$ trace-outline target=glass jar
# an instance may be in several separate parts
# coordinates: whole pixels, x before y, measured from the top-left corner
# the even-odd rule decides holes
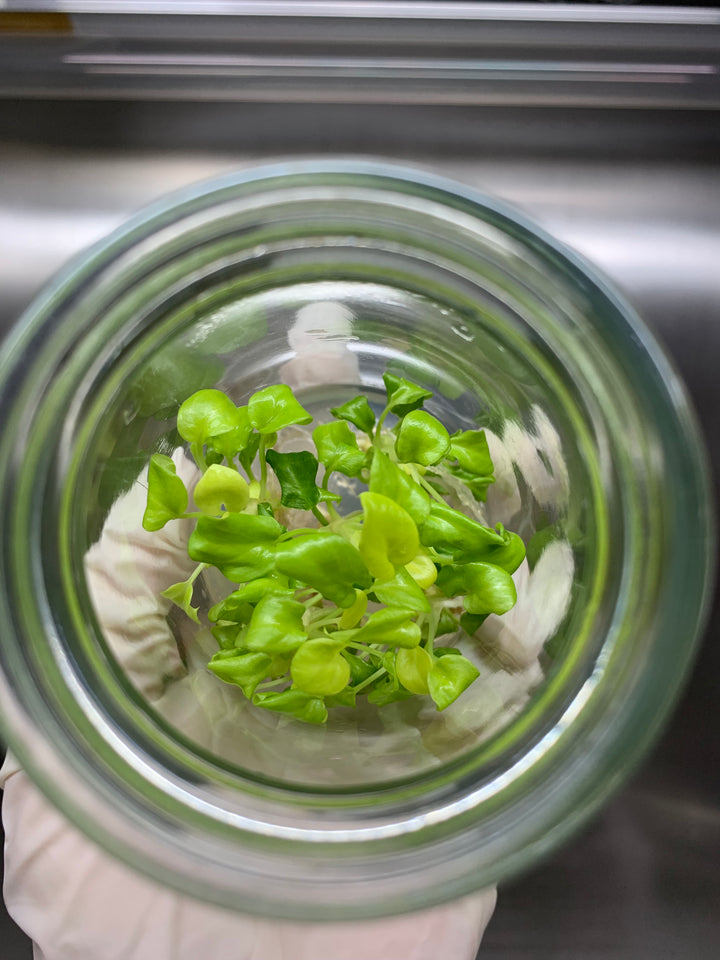
[[[628,305],[588,265],[501,204],[446,181],[398,168],[352,161],[271,166],[203,184],[150,208],[71,264],[24,315],[0,360],[0,487],[3,499],[0,685],[3,732],[23,766],[57,807],[108,851],[162,882],[207,901],[261,914],[312,919],[376,916],[423,907],[499,881],[546,856],[591,816],[633,769],[659,731],[687,675],[703,619],[711,571],[712,521],[705,453],[685,393],[663,353]],[[240,403],[262,386],[285,381],[316,417],[360,392],[381,408],[382,374],[389,369],[434,391],[425,407],[452,428],[485,427],[497,473],[485,506],[466,505],[520,533],[529,558],[517,574],[518,606],[460,642],[481,668],[481,678],[443,713],[409,702],[354,712],[337,708],[326,726],[315,727],[260,711],[201,670],[189,676],[194,656],[207,659],[206,634],[171,616],[173,637],[186,660],[148,686],[138,681],[123,654],[122,624],[109,625],[97,579],[144,575],[127,550],[141,521],[144,468],[152,451],[184,455],[173,422],[179,403],[197,388],[219,386]],[[217,586],[210,577],[198,587],[207,607]]]

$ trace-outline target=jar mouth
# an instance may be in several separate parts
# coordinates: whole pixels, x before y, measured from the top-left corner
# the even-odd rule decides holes
[[[701,631],[712,569],[712,513],[704,448],[682,387],[659,347],[628,305],[585,263],[504,206],[444,180],[393,167],[347,161],[272,166],[206,183],[150,208],[71,265],[24,316],[0,364],[0,402],[6,428],[0,441],[0,482],[10,511],[2,552],[2,616],[8,637],[0,652],[5,733],[21,762],[56,804],[108,850],[171,886],[211,901],[277,916],[373,916],[427,905],[494,882],[542,857],[589,816],[630,771],[651,743],[680,688]],[[132,429],[155,449],[169,450],[176,370],[234,389],[239,402],[256,388],[296,376],[300,398],[319,409],[361,390],[375,396],[387,365],[420,382],[434,377],[436,410],[462,427],[482,422],[507,465],[505,491],[488,500],[493,523],[511,514],[539,551],[525,585],[534,605],[513,629],[513,655],[541,671],[493,714],[484,701],[450,719],[390,712],[383,739],[372,726],[352,729],[353,755],[346,722],[315,737],[292,728],[271,729],[244,713],[244,744],[218,747],[214,734],[188,736],[162,696],[152,698],[122,670],[88,586],[85,564],[113,508],[141,474],[137,450],[121,448]],[[486,702],[514,672],[488,659]],[[497,655],[499,632],[483,655]]]

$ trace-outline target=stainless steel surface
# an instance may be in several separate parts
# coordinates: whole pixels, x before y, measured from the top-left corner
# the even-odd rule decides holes
[[[12,0],[0,5],[0,95],[113,98],[121,94],[138,98],[259,102],[426,103],[647,108],[720,108],[720,10],[709,7],[451,2],[242,2],[68,2],[22,3]]]
[[[0,329],[4,334],[47,277],[71,256],[158,195],[203,177],[267,159],[323,153],[362,154],[399,161],[452,176],[513,203],[604,270],[625,293],[664,342],[687,383],[704,427],[716,475],[720,470],[720,376],[720,115],[711,113],[544,110],[493,111],[473,108],[311,107],[241,104],[0,102]],[[720,612],[716,604],[699,661],[669,730],[642,770],[586,832],[550,862],[504,889],[480,955],[485,960],[670,960],[710,960],[720,955],[720,738],[716,692],[720,666]],[[31,954],[8,938],[0,920],[0,953],[5,960],[20,960]]]

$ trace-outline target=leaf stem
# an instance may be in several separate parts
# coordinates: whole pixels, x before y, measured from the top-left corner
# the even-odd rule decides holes
[[[341,519],[332,501],[327,501],[326,506],[328,510],[330,521],[334,523]],[[321,490],[329,493],[328,486],[329,479],[332,472],[326,465],[321,485]]]
[[[309,628],[314,629],[323,628],[332,624],[336,624],[341,618],[342,614],[334,611],[329,615],[325,613],[310,622]]]
[[[361,651],[383,660],[384,654],[358,641],[346,640],[345,645]]]
[[[258,454],[260,465],[261,476],[260,477],[260,491],[259,500],[265,500],[267,496],[267,472],[266,449],[266,443],[265,436],[261,434],[259,439]]]
[[[288,530],[279,537],[279,542],[285,542],[295,536],[311,533],[318,533],[317,528],[309,527],[301,528],[299,527]]]
[[[317,505],[312,506],[312,513],[324,527],[329,525],[329,521],[320,511]]]
[[[193,583],[197,578],[201,572],[208,568],[211,565],[207,563],[199,563],[196,567],[192,574],[188,577],[186,582]]]
[[[389,403],[382,412],[379,417],[376,424],[373,438],[372,439],[373,445],[375,445],[379,439],[382,426],[391,409],[391,405]]]
[[[315,595],[306,600],[300,601],[305,605],[306,609],[309,609],[317,604],[317,603],[322,602],[323,597],[318,591]]]
[[[197,465],[203,472],[207,472],[208,466],[203,451],[203,444],[196,441],[190,445],[191,454],[195,460]]]
[[[419,472],[414,464],[410,464],[412,476],[415,481],[433,498],[438,502],[445,504],[445,500],[425,478],[420,475]]]
[[[244,468],[246,472],[249,482],[252,483],[258,482],[252,469],[252,466],[249,462],[246,467],[244,464]]]
[[[428,636],[426,644],[426,650],[433,658],[433,649],[435,637],[443,607],[435,603],[431,603],[431,611],[428,620]]]
[[[358,685],[350,688],[356,694],[366,687],[373,683],[377,679],[387,672],[386,667],[380,667],[377,671],[368,677]]]
[[[274,680],[266,681],[262,681],[254,690],[263,692],[268,689],[278,686],[282,684],[286,684],[288,680],[287,676],[285,676]]]

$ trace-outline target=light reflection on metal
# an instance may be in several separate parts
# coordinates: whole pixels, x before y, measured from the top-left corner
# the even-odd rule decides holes
[[[514,20],[542,22],[560,21],[622,23],[720,23],[720,12],[711,8],[612,6],[605,4],[578,5],[555,3],[544,4],[520,3],[446,2],[442,0],[394,0],[367,0],[363,2],[339,2],[333,0],[296,0],[277,2],[273,0],[64,0],[34,4],[37,9],[72,14],[176,15],[199,16],[271,17],[367,19],[492,20]],[[8,11],[27,7],[21,0],[5,0]]]
[[[62,58],[64,63],[86,66],[93,72],[179,73],[184,75],[188,69],[211,73],[261,74],[265,71],[282,70],[284,75],[325,76],[329,73],[356,76],[363,74],[373,78],[399,74],[407,78],[481,78],[486,75],[510,78],[541,74],[549,80],[556,74],[566,80],[570,74],[586,80],[598,79],[603,81],[624,80],[655,82],[688,82],[692,76],[715,76],[719,70],[715,65],[692,64],[583,62],[577,61],[433,60],[401,58],[313,57],[185,54],[70,54]]]

